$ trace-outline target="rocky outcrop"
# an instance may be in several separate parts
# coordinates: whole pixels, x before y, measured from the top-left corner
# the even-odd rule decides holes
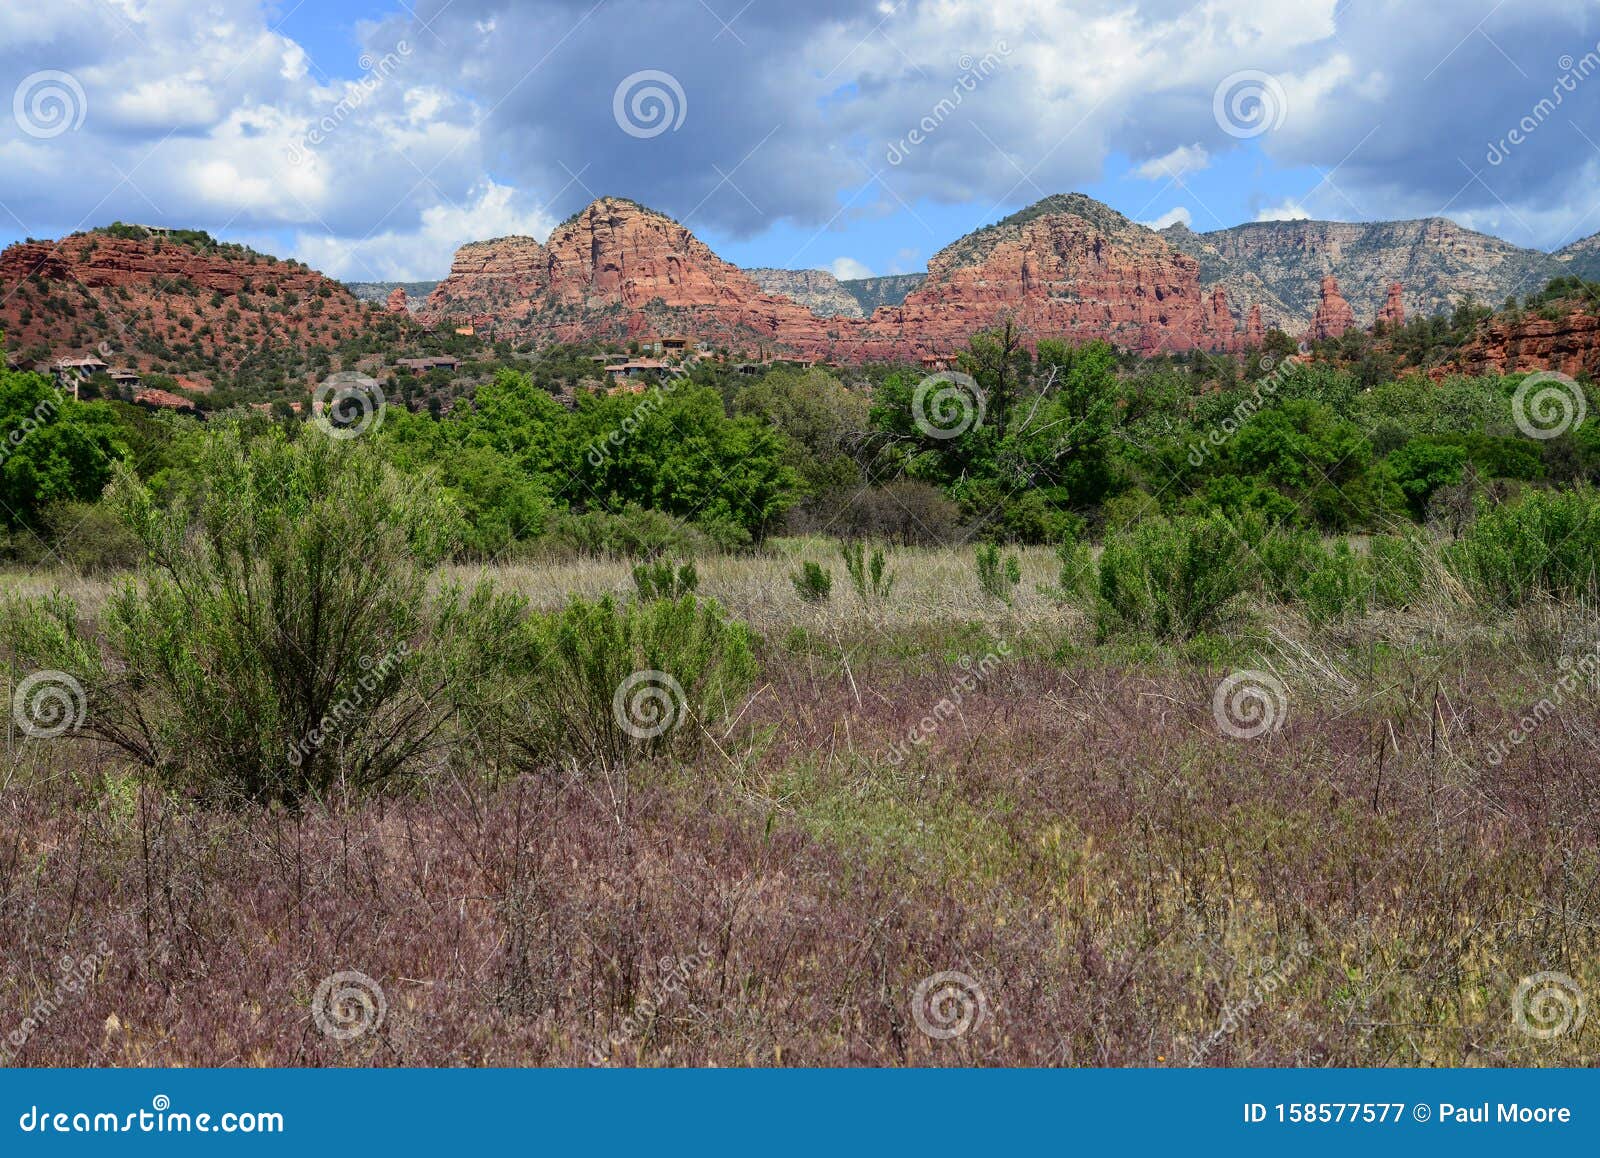
[[[1205,347],[1216,350],[1227,350],[1236,348],[1239,342],[1235,332],[1234,319],[1228,305],[1226,290],[1218,285],[1213,289],[1206,302],[1202,318],[1202,329]]]
[[[1377,321],[1390,330],[1404,325],[1406,314],[1402,298],[1403,288],[1401,283],[1395,282],[1390,284],[1384,305],[1378,310]]]
[[[1319,304],[1306,335],[1307,339],[1313,342],[1341,337],[1356,324],[1352,308],[1341,294],[1338,279],[1330,275],[1322,278]]]
[[[679,332],[723,344],[841,360],[909,359],[958,347],[973,333],[1010,318],[1033,340],[1049,337],[1081,342],[1101,338],[1144,353],[1232,347],[1238,343],[1225,298],[1207,323],[1194,260],[1165,244],[1158,235],[1085,196],[1055,196],[948,245],[931,259],[927,277],[899,306],[879,308],[869,318],[821,317],[784,295],[767,292],[748,274],[721,260],[679,223],[627,200],[603,198],[557,227],[544,247],[525,237],[463,246],[448,278],[431,293],[422,316],[432,324],[448,318],[495,322],[499,333],[511,337],[615,338]]]
[[[841,287],[857,301],[864,315],[869,315],[882,306],[900,306],[909,294],[919,288],[927,278],[926,273],[884,275],[858,279],[845,279],[840,282]]]
[[[864,317],[866,312],[858,301],[831,272],[820,270],[786,270],[770,268],[755,268],[744,271],[766,293],[783,296],[805,307],[820,317]]]
[[[1468,374],[1554,370],[1573,376],[1583,373],[1600,375],[1600,318],[1578,301],[1561,304],[1556,317],[1546,317],[1546,311],[1501,313],[1489,318],[1461,351],[1456,362]]]
[[[385,307],[388,312],[404,314],[410,312],[407,293],[403,287],[396,286],[387,297]]]
[[[1252,305],[1247,315],[1242,336],[1242,344],[1244,348],[1257,348],[1263,344],[1265,337],[1261,307],[1258,303]]]
[[[191,370],[196,359],[227,372],[270,345],[331,349],[361,333],[368,323],[368,309],[341,286],[297,261],[275,259],[236,244],[220,243],[200,232],[168,232],[116,225],[50,242],[22,242],[0,252],[0,325],[12,350],[43,349],[56,357],[96,353],[119,366],[175,371]]]
[[[1600,239],[1588,239],[1552,255],[1469,230],[1441,217],[1397,222],[1282,221],[1249,223],[1197,235],[1178,224],[1162,231],[1163,237],[1201,262],[1201,286],[1223,285],[1233,301],[1260,301],[1267,324],[1295,334],[1304,330],[1318,303],[1321,278],[1337,276],[1359,325],[1371,327],[1390,283],[1403,283],[1410,310],[1426,314],[1447,313],[1465,295],[1491,306],[1541,288],[1551,277],[1600,268]]]

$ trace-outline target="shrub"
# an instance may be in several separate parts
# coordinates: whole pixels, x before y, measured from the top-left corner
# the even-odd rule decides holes
[[[791,573],[791,580],[799,597],[805,602],[818,603],[827,601],[831,594],[832,580],[829,571],[814,561],[805,561],[799,570]]]
[[[1097,576],[1095,564],[1090,546],[1075,532],[1069,532],[1057,548],[1057,555],[1061,565],[1059,576],[1059,589],[1061,598],[1072,601],[1090,598],[1094,594]]]
[[[562,553],[595,556],[627,557],[696,556],[710,552],[716,546],[702,529],[666,513],[630,505],[618,513],[595,511],[579,514],[563,514],[553,518],[544,543]]]
[[[754,637],[745,625],[728,619],[719,604],[692,595],[620,606],[608,597],[596,602],[575,600],[557,615],[530,614],[521,598],[478,592],[468,622],[494,622],[496,639],[485,642],[482,680],[463,707],[472,734],[494,760],[522,770],[545,771],[566,758],[617,766],[636,758],[694,749],[707,725],[728,717],[755,677]]]
[[[1302,584],[1302,596],[1307,617],[1313,624],[1326,624],[1348,616],[1365,613],[1369,588],[1369,574],[1362,558],[1351,551],[1348,543],[1341,540],[1330,550],[1320,550],[1318,560]]]
[[[92,637],[69,599],[26,601],[8,606],[1,627],[14,667],[65,671],[82,684],[90,711],[82,734],[117,747],[146,767],[203,795],[293,801],[339,784],[359,787],[381,782],[411,766],[449,714],[441,700],[459,674],[459,657],[450,644],[462,624],[449,595],[430,608],[423,568],[447,552],[454,519],[424,482],[400,479],[369,447],[308,435],[291,445],[277,429],[249,444],[227,428],[201,442],[195,494],[163,511],[128,469],[120,468],[111,499],[148,556],[138,581],[121,584],[105,606],[102,632]]]
[[[1159,639],[1180,640],[1219,626],[1229,606],[1244,585],[1245,547],[1235,529],[1219,514],[1173,520],[1155,518],[1108,537],[1100,559],[1098,624],[1102,637],[1120,629],[1145,632]]]
[[[1445,553],[1446,565],[1480,597],[1513,608],[1540,597],[1561,598],[1593,597],[1597,592],[1597,575],[1600,565],[1600,494],[1584,485],[1571,491],[1533,491],[1514,504],[1495,507],[1481,505],[1477,519]]]
[[[875,546],[868,558],[863,544],[858,541],[840,543],[840,553],[853,586],[861,600],[876,599],[887,599],[891,593],[896,577],[886,571],[886,559],[884,549]]]
[[[646,601],[665,599],[675,600],[695,592],[698,587],[698,574],[692,561],[683,562],[676,569],[666,561],[646,562],[635,565],[632,574],[640,599]]]
[[[1369,552],[1373,600],[1377,606],[1400,608],[1410,606],[1422,598],[1430,584],[1438,583],[1440,566],[1432,545],[1422,532],[1408,530],[1396,535],[1378,535],[1371,538]]]
[[[975,556],[975,564],[980,588],[991,597],[1009,604],[1021,579],[1020,559],[1014,554],[1003,558],[999,546],[991,544],[978,546]]]

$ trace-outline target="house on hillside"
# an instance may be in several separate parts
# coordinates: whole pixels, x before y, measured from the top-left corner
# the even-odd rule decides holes
[[[425,357],[398,360],[395,364],[395,369],[404,369],[416,374],[424,374],[436,369],[443,369],[453,372],[457,370],[460,364],[459,359],[451,356],[429,356]]]

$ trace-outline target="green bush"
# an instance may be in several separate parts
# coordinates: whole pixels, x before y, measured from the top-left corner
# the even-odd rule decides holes
[[[447,693],[461,673],[461,655],[453,645],[462,625],[453,597],[429,600],[425,568],[450,550],[453,513],[423,481],[401,479],[369,447],[308,434],[292,445],[276,430],[248,444],[226,428],[201,442],[197,492],[164,511],[128,469],[120,469],[110,499],[147,555],[140,577],[115,589],[93,634],[64,597],[7,605],[0,626],[13,669],[66,671],[83,687],[90,711],[82,734],[114,746],[156,773],[211,797],[293,800],[341,785],[377,784],[408,768],[426,749],[448,714]]]
[[[462,702],[470,733],[494,763],[540,772],[569,759],[618,767],[636,758],[694,749],[707,726],[732,715],[755,677],[754,637],[745,625],[728,619],[719,604],[692,595],[620,606],[608,597],[596,602],[575,600],[558,614],[529,613],[522,599],[482,592],[475,595],[467,621],[495,623],[495,639],[485,643],[482,668],[486,676]]]
[[[1402,608],[1416,604],[1438,580],[1439,562],[1434,547],[1422,532],[1413,529],[1392,535],[1376,535],[1370,540],[1369,556],[1374,604],[1381,607]]]
[[[805,561],[799,569],[791,573],[791,581],[799,597],[804,601],[810,603],[819,603],[827,601],[831,595],[832,579],[828,570],[814,561]]]
[[[1595,598],[1600,567],[1600,496],[1592,487],[1582,486],[1570,491],[1532,491],[1516,503],[1500,506],[1481,505],[1476,521],[1445,551],[1446,564],[1477,596],[1495,604],[1514,608],[1537,598]]]
[[[1181,640],[1220,626],[1232,601],[1244,587],[1247,563],[1245,546],[1234,527],[1218,514],[1173,520],[1153,518],[1107,538],[1100,560],[1098,624],[1102,638],[1117,631],[1143,632],[1161,640]]]
[[[1015,554],[1003,558],[998,545],[986,544],[976,547],[975,564],[980,588],[990,597],[1009,604],[1021,579],[1020,558]]]
[[[600,511],[559,515],[551,520],[543,545],[560,553],[592,556],[633,558],[668,556],[691,557],[709,553],[716,545],[703,529],[663,512],[630,505],[618,513]]]
[[[840,544],[840,553],[853,587],[862,600],[874,599],[885,600],[890,596],[896,577],[886,571],[886,557],[883,548],[875,546],[868,558],[864,545],[859,541],[848,541]]]
[[[1092,598],[1095,592],[1097,577],[1096,567],[1091,548],[1075,531],[1069,531],[1057,546],[1057,557],[1061,564],[1058,585],[1061,598],[1068,601],[1079,601]]]
[[[1302,584],[1302,597],[1307,617],[1313,624],[1322,625],[1365,612],[1370,587],[1369,574],[1364,560],[1352,551],[1348,543],[1341,539],[1329,550],[1322,550],[1318,560]]]
[[[692,561],[682,562],[676,569],[666,561],[646,562],[635,565],[631,573],[640,599],[646,601],[665,599],[675,600],[698,590],[698,574]]]

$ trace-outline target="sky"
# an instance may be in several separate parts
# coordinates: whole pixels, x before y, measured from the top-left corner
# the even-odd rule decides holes
[[[1439,215],[1523,245],[1551,250],[1600,231],[1600,6],[1598,0],[1059,0],[277,0],[6,0],[0,7],[0,97],[11,94],[10,116],[0,109],[0,244],[124,221],[205,230],[352,280],[437,280],[461,243],[517,233],[544,240],[552,227],[600,195],[626,196],[680,220],[722,256],[741,265],[828,269],[843,277],[919,271],[942,245],[1054,192],[1082,191],[1149,225],[1181,221],[1199,232],[1268,219],[1395,220]]]

